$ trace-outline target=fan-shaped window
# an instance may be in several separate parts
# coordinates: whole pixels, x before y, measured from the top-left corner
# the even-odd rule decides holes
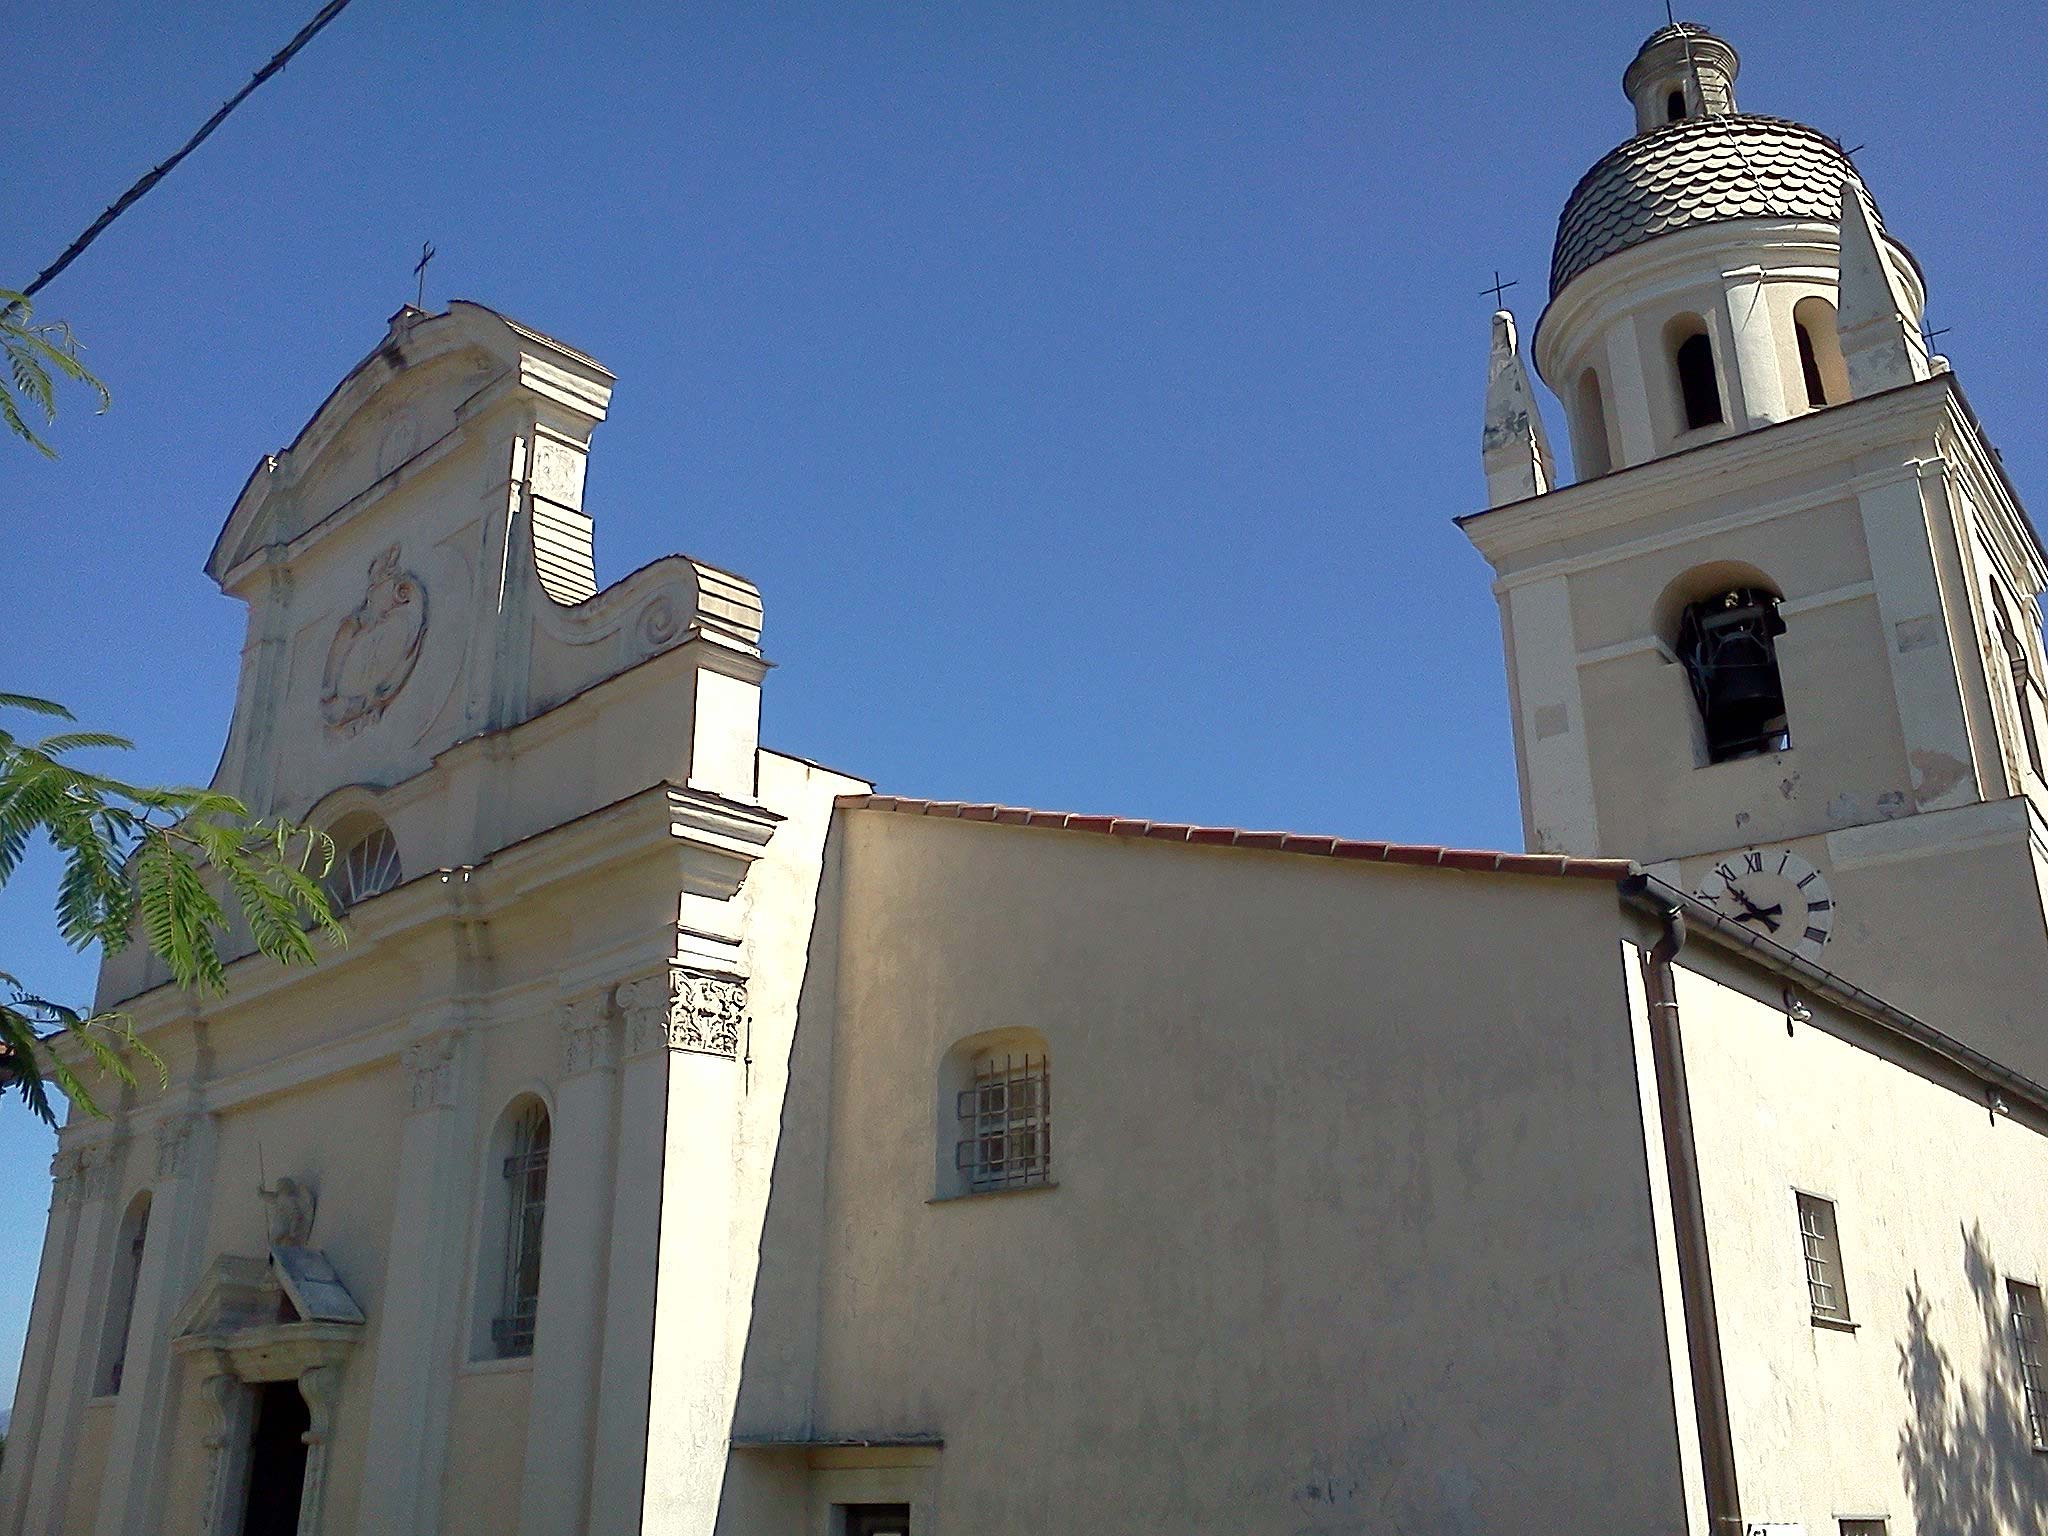
[[[498,1158],[494,1242],[485,1251],[497,1250],[499,1281],[489,1326],[490,1352],[500,1358],[524,1357],[533,1352],[539,1292],[551,1131],[549,1112],[537,1098],[520,1099],[508,1112],[497,1137]]]
[[[1673,356],[1686,431],[1721,424],[1725,420],[1711,340],[1701,323],[1694,321],[1695,328],[1678,340]]]
[[[375,823],[349,840],[337,839],[339,846],[335,860],[322,884],[336,910],[344,910],[396,886],[402,880],[402,869],[397,844],[388,828],[381,823]]]
[[[146,1191],[137,1195],[123,1217],[110,1281],[95,1388],[100,1395],[120,1392],[147,1234],[151,1197]]]

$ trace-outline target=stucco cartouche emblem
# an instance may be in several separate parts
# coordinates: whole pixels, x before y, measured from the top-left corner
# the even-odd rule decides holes
[[[394,544],[375,557],[369,568],[367,592],[361,604],[342,620],[330,645],[322,678],[321,714],[330,732],[350,738],[378,721],[405,684],[416,664],[427,622],[427,591],[416,576],[400,569],[400,547]]]
[[[622,983],[617,990],[618,1004],[626,1019],[629,1052],[635,1055],[660,1043],[669,1049],[736,1058],[746,1019],[748,984],[746,978],[671,966],[666,976],[654,975]]]

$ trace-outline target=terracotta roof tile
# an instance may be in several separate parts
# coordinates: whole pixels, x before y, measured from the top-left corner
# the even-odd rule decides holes
[[[1638,871],[1636,865],[1625,859],[1575,857],[1344,839],[1328,836],[1149,821],[1101,815],[1085,815],[982,803],[927,800],[876,794],[838,796],[834,804],[840,811],[869,810],[1175,842],[1479,872],[1574,878],[1616,882]]]

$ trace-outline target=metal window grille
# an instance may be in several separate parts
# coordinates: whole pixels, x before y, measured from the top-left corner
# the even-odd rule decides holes
[[[124,1257],[126,1265],[116,1335],[112,1342],[112,1360],[106,1375],[105,1391],[116,1394],[121,1390],[144,1249],[147,1237],[149,1206],[145,1202],[141,1209]]]
[[[956,1145],[955,1166],[965,1176],[972,1193],[1047,1182],[1050,1168],[1050,1070],[1046,1054],[985,1055],[976,1064],[973,1086],[958,1093],[956,1107],[962,1134]]]
[[[388,829],[380,826],[353,844],[337,858],[323,883],[332,904],[338,909],[345,909],[394,887],[403,877],[396,841]]]
[[[2025,1411],[2031,1441],[2035,1449],[2048,1449],[2048,1372],[2044,1372],[2045,1349],[2042,1293],[2038,1286],[2016,1281],[2007,1282],[2014,1342],[2021,1373]]]
[[[1801,1194],[1797,1196],[1799,1223],[1810,1307],[1813,1318],[1841,1322],[1851,1320],[1842,1263],[1834,1203],[1815,1196]]]
[[[502,1164],[508,1199],[500,1315],[491,1324],[492,1339],[500,1359],[532,1354],[540,1279],[541,1253],[550,1141],[550,1124],[545,1108],[537,1103],[525,1107],[513,1126],[509,1153]]]

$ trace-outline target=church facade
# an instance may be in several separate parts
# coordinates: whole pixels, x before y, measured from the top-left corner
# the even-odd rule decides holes
[[[1561,481],[1511,315],[1496,315],[1483,448],[1490,507],[1461,522],[1498,577],[1528,851],[1503,853],[909,799],[760,744],[764,603],[744,577],[675,555],[599,589],[583,470],[614,381],[594,359],[477,304],[404,311],[289,447],[258,465],[207,561],[250,618],[219,787],[333,834],[350,944],[304,972],[243,954],[221,999],[181,995],[139,947],[107,960],[98,1002],[128,1010],[171,1076],[65,1132],[0,1493],[0,1534],[928,1536],[1038,1532],[1480,1533],[2023,1533],[2048,1524],[2048,1038],[2032,1011],[2048,961],[2039,541],[1949,369],[1922,342],[1923,278],[1839,146],[1802,125],[1737,111],[1733,48],[1686,23],[1653,34],[1625,75],[1637,130],[1572,192],[1532,355],[1571,423],[1574,483]]]

